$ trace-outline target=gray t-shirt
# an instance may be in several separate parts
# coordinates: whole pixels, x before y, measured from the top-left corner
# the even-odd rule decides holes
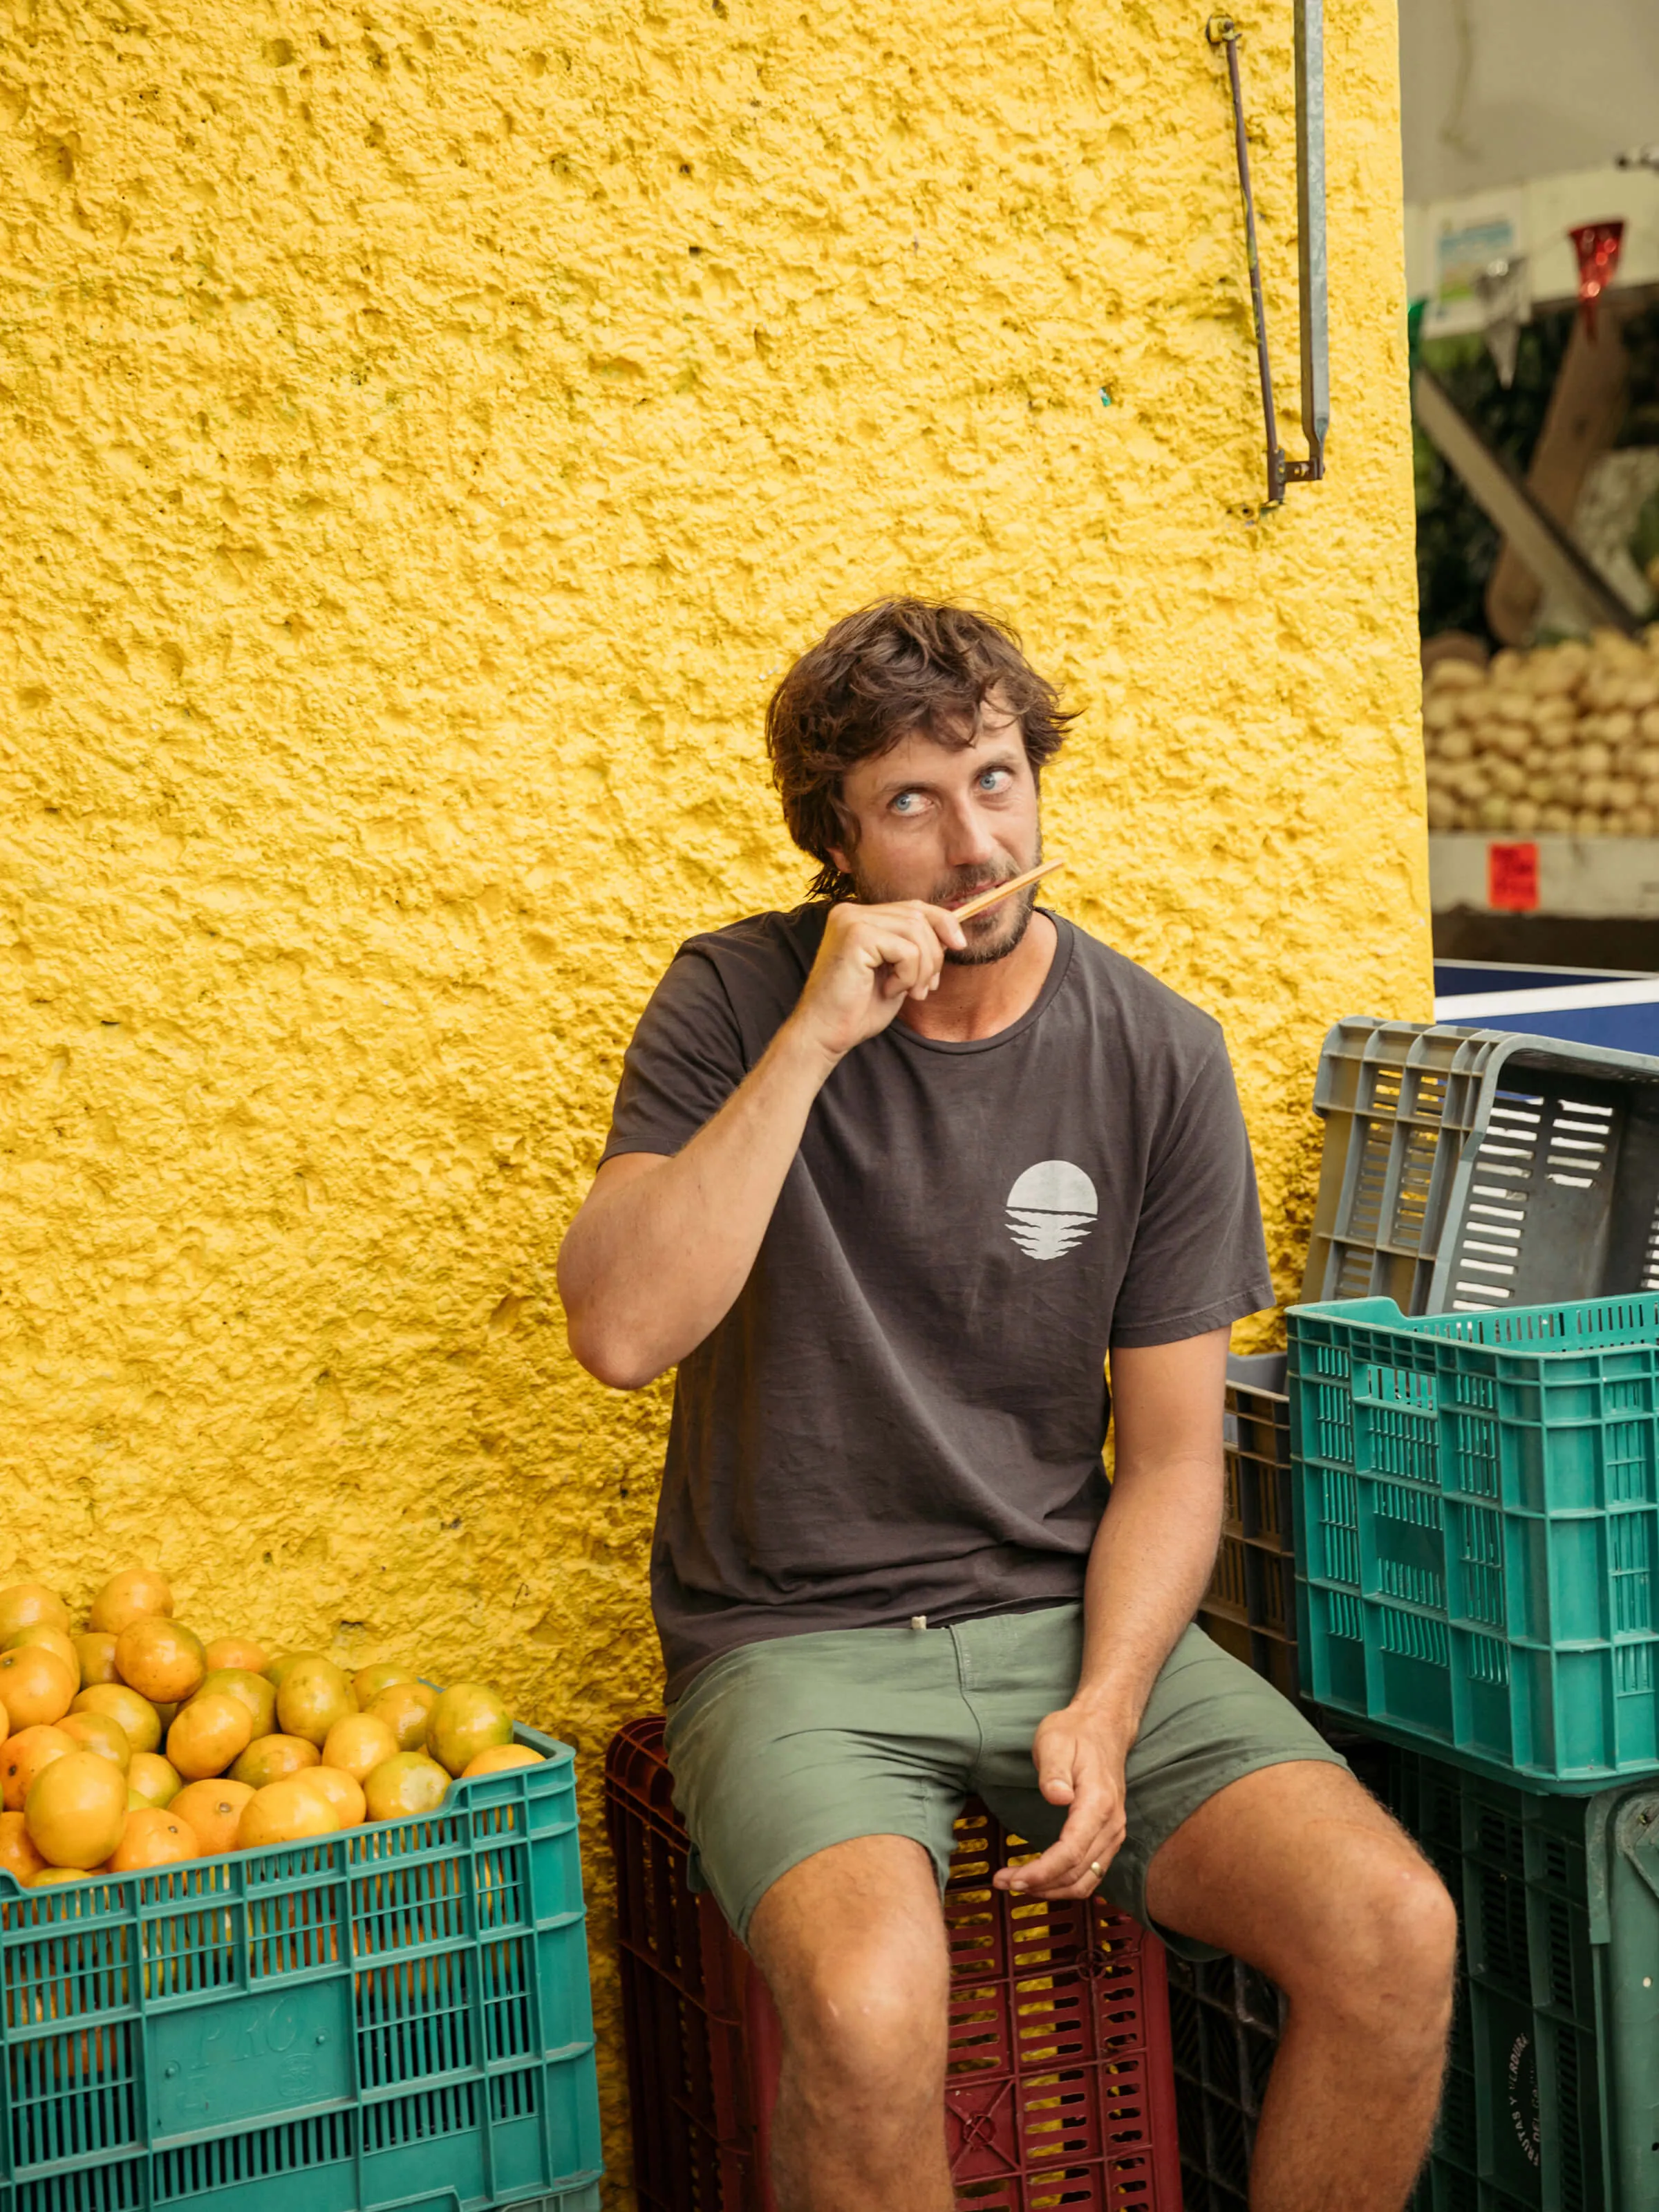
[[[1038,1000],[1009,1028],[975,1042],[935,1042],[896,1023],[844,1058],[818,1094],[748,1280],[726,1317],[680,1363],[653,1553],[653,1596],[672,1697],[718,1652],[769,1637],[1074,1601],[1103,1504],[1108,1349],[1170,1343],[1216,1328],[1273,1303],[1250,1153],[1219,1025],[1130,962],[1057,916],[1058,947]],[[629,1046],[605,1155],[679,1151],[725,1103],[795,1006],[822,937],[825,909],[813,904],[688,939],[653,995]]]

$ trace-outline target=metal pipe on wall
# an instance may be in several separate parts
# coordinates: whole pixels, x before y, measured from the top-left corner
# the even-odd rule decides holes
[[[1330,422],[1324,131],[1324,46],[1322,0],[1295,0],[1295,37],[1301,417],[1309,450],[1306,459],[1291,459],[1280,442],[1275,408],[1239,59],[1239,28],[1231,16],[1213,15],[1206,27],[1209,42],[1225,48],[1233,115],[1236,155],[1243,206],[1253,320],[1266,441],[1267,492],[1264,509],[1281,505],[1287,483],[1318,481],[1325,474],[1324,446]]]

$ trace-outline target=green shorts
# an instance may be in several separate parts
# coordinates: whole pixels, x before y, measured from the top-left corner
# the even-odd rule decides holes
[[[984,1617],[938,1628],[879,1627],[802,1634],[744,1645],[708,1663],[669,1711],[665,1749],[693,1844],[692,1885],[710,1888],[740,1940],[769,1885],[815,1851],[871,1834],[899,1834],[927,1850],[944,1887],[957,1814],[968,1795],[978,1795],[1004,1826],[1039,1848],[1058,1838],[1066,1814],[1039,1796],[1030,1749],[1037,1724],[1073,1696],[1081,1662],[1082,1607],[1072,1605]],[[1231,1782],[1262,1767],[1297,1759],[1346,1765],[1291,1704],[1194,1626],[1184,1632],[1156,1680],[1127,1769],[1127,1838],[1102,1883],[1108,1899],[1148,1925],[1144,1886],[1152,1856],[1188,1815]],[[1162,1930],[1185,1955],[1212,1959],[1217,1951]]]

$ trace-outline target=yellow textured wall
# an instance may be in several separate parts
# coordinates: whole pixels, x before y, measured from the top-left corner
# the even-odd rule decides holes
[[[0,546],[4,1132],[0,1565],[82,1592],[113,1563],[159,1556],[193,1620],[490,1674],[583,1753],[590,1805],[607,1730],[659,1693],[642,1578],[667,1392],[608,1397],[565,1358],[551,1259],[597,1150],[629,1026],[680,935],[799,891],[761,768],[757,714],[770,677],[832,615],[895,586],[953,592],[1009,611],[1087,711],[1049,787],[1049,842],[1072,856],[1059,902],[1225,1019],[1256,1139],[1280,1287],[1296,1285],[1317,1140],[1304,1104],[1319,1037],[1339,1013],[1426,1010],[1428,940],[1417,729],[1392,9],[1335,0],[1329,16],[1333,431],[1328,482],[1256,522],[1260,442],[1224,78],[1196,8],[1166,0],[641,0],[347,6],[316,0],[6,0],[0,37]],[[1290,8],[1243,18],[1276,352],[1287,386],[1295,356]],[[604,1852],[589,1832],[606,2073],[617,2073]]]

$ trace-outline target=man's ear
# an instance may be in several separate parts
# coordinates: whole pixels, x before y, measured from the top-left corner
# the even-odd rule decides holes
[[[844,878],[850,879],[853,875],[852,857],[855,848],[856,822],[850,818],[838,789],[831,796],[831,805],[834,815],[845,836],[850,832],[854,834],[847,842],[829,845],[826,849],[830,860]]]

